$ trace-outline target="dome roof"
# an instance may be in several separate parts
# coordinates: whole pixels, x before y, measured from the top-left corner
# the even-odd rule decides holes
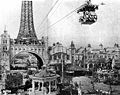
[[[93,87],[92,80],[90,78],[83,76],[79,77],[74,77],[72,80],[74,85],[76,82],[81,88],[82,91],[86,93],[91,92],[93,92]]]
[[[79,77],[75,77],[71,80],[74,82],[78,82],[77,83],[81,82],[81,85],[83,83],[88,84],[86,83],[91,84],[92,80],[90,78],[83,76]]]

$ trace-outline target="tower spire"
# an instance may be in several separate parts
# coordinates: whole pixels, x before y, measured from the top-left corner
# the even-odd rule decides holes
[[[32,1],[22,1],[21,16],[20,27],[19,32],[17,38],[18,40],[23,39],[29,39],[27,40],[32,39],[37,40],[37,38],[34,27],[33,16]]]
[[[4,27],[4,33],[8,32],[7,31],[6,28],[6,24]]]

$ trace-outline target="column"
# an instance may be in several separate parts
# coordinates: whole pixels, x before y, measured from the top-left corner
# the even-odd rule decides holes
[[[40,83],[41,83],[39,80],[38,85],[38,92],[40,88]]]
[[[87,70],[89,70],[89,64],[87,64]]]
[[[55,91],[57,88],[57,80],[55,80]]]
[[[51,60],[54,61],[54,57],[53,54]]]
[[[42,87],[42,93],[43,91],[43,86],[44,82],[42,80],[42,85],[41,89]]]
[[[51,92],[51,81],[49,81],[49,95]]]
[[[60,53],[61,57],[60,60],[63,60],[63,50],[61,54]]]
[[[32,81],[32,92],[34,92],[35,88],[35,83],[36,82]]]

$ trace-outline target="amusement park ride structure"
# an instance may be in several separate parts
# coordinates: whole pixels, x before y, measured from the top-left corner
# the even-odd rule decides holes
[[[87,2],[86,0],[86,3],[80,6],[80,7],[77,11],[78,14],[82,13],[82,15],[80,15],[79,22],[82,24],[90,25],[96,22],[97,20],[97,13],[96,15],[95,11],[98,10],[99,5],[92,4],[91,1],[92,0],[88,0]],[[104,3],[101,3],[101,5],[104,5]]]

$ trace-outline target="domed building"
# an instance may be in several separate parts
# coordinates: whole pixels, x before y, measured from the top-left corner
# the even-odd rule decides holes
[[[41,71],[39,71],[39,73],[34,74],[36,75],[31,76],[32,82],[32,89],[30,93],[29,91],[29,95],[56,95],[57,93],[57,80],[59,76],[59,75],[53,73],[48,71],[46,67],[43,67]]]

